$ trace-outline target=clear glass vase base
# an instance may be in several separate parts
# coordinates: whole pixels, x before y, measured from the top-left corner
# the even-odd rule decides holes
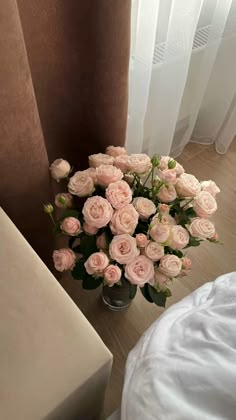
[[[122,311],[126,309],[130,306],[131,302],[132,301],[126,302],[125,302],[121,300],[116,299],[118,300],[111,299],[108,297],[106,296],[105,298],[102,294],[102,300],[105,305],[109,310],[114,311]]]

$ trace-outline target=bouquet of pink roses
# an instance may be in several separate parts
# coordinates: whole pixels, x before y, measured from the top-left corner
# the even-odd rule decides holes
[[[167,156],[150,158],[145,154],[128,154],[124,148],[109,146],[104,154],[100,153],[89,156],[89,168],[72,174],[70,164],[61,158],[54,161],[50,168],[51,176],[58,181],[64,178],[68,179],[68,192],[56,194],[55,203],[63,212],[56,222],[53,217],[53,206],[49,204],[45,205],[45,212],[49,214],[53,220],[56,231],[69,237],[68,247],[54,251],[53,256],[55,267],[58,271],[71,270],[72,276],[82,281],[83,289],[93,289],[103,284],[113,287],[121,286],[121,279],[129,283],[134,297],[138,286],[146,299],[161,306],[165,306],[166,298],[172,295],[168,286],[171,281],[187,274],[191,267],[191,260],[183,253],[188,247],[197,246],[203,241],[219,242],[214,225],[210,219],[217,209],[215,197],[220,190],[213,181],[199,182],[193,175],[185,173],[184,168],[175,160]]]

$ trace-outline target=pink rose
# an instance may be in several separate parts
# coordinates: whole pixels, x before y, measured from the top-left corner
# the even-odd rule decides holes
[[[122,264],[126,264],[131,261],[137,256],[139,255],[139,251],[136,245],[136,241],[133,237],[128,234],[124,234],[120,235],[114,236],[111,242],[109,247],[109,251],[111,258],[115,260],[119,263]]]
[[[50,169],[51,177],[56,180],[59,181],[59,180],[67,177],[70,172],[71,168],[70,164],[65,160],[60,158],[61,159],[56,159],[51,165],[49,169]]]
[[[55,203],[57,207],[62,208],[68,208],[72,207],[73,202],[73,198],[71,194],[67,193],[60,193],[56,195],[55,199]]]
[[[180,274],[181,277],[188,275],[191,269],[191,262],[190,258],[186,257],[185,256],[182,260],[182,268]]]
[[[206,239],[213,238],[215,234],[215,228],[212,222],[209,220],[205,218],[195,218],[191,223],[189,227],[188,228],[191,235],[200,239]]]
[[[106,187],[111,183],[113,183],[119,181],[123,178],[123,174],[121,170],[112,165],[100,165],[97,169],[96,167],[97,183],[100,185],[104,187]]]
[[[62,222],[60,226],[61,230],[65,233],[71,236],[77,236],[81,230],[81,225],[79,220],[74,217],[66,217]]]
[[[123,179],[131,186],[133,185],[134,179],[134,175],[130,174],[125,174]]]
[[[55,250],[53,253],[53,260],[56,270],[62,272],[66,270],[72,270],[75,264],[76,258],[76,256],[72,250],[68,248],[61,248],[63,249]]]
[[[112,217],[110,224],[110,228],[113,234],[116,235],[126,233],[133,235],[138,223],[138,220],[139,216],[132,204],[129,204],[124,207],[115,211]]]
[[[165,255],[161,258],[159,266],[159,271],[163,274],[168,277],[175,277],[179,275],[181,271],[182,265],[182,261],[177,256],[168,254],[169,255]]]
[[[172,227],[172,238],[169,245],[172,249],[179,250],[183,249],[184,248],[188,245],[189,241],[189,234],[187,230],[181,226],[180,225],[176,225]]]
[[[110,265],[105,269],[104,274],[104,279],[108,286],[112,287],[115,283],[119,282],[119,281],[121,277],[121,270],[118,266],[114,265]]]
[[[145,248],[149,241],[148,240],[147,236],[145,234],[139,233],[140,234],[136,234],[136,242],[138,247],[141,248]]]
[[[89,156],[89,166],[95,168],[99,167],[101,165],[113,165],[114,161],[114,159],[113,157],[106,154],[100,153],[96,154],[94,154]]]
[[[98,249],[106,249],[108,246],[107,240],[105,232],[104,232],[99,236],[97,237],[96,244]]]
[[[150,259],[155,262],[155,261],[159,261],[164,254],[164,247],[158,243],[156,242],[150,241],[145,248],[145,255]]]
[[[193,205],[193,207],[195,211],[199,217],[208,217],[215,213],[217,209],[217,204],[215,199],[209,192],[205,191],[201,191],[194,200]]]
[[[119,156],[126,155],[127,155],[127,152],[125,148],[124,147],[116,146],[108,146],[106,149],[106,154],[107,154],[115,158]]]
[[[154,276],[154,266],[152,261],[143,255],[140,255],[130,262],[125,266],[125,276],[130,282],[132,284],[138,285],[139,287],[143,287],[145,283],[150,282],[153,280]]]
[[[89,275],[97,274],[98,275],[102,275],[105,269],[108,265],[109,264],[109,260],[106,254],[100,251],[101,252],[98,252],[91,254],[84,264],[86,270]]]
[[[92,167],[86,169],[80,172],[82,172],[82,173],[88,176],[93,179],[94,184],[97,184],[97,180],[96,169]]]
[[[128,163],[128,167],[130,172],[134,172],[138,174],[142,174],[148,172],[151,168],[151,160],[148,155],[144,154],[131,154],[129,157]]]
[[[107,199],[115,209],[119,209],[130,203],[132,200],[132,192],[129,186],[125,181],[121,180],[110,184],[107,188],[106,191],[106,197]]]
[[[138,213],[141,219],[146,220],[153,214],[156,213],[156,209],[157,211],[155,204],[150,200],[146,198],[142,197],[138,197],[133,200],[133,205],[136,210]]]
[[[123,173],[127,173],[129,170],[129,165],[128,167],[129,161],[129,156],[127,155],[121,155],[117,157],[116,157],[114,161],[114,166],[120,169]]]
[[[173,159],[169,156],[162,156],[160,162],[159,166],[158,168],[162,171],[168,169],[168,162]]]
[[[178,179],[175,186],[177,192],[179,197],[195,197],[201,190],[201,186],[200,182],[196,179],[194,175],[183,173]]]
[[[82,171],[78,171],[70,178],[68,186],[68,189],[70,193],[79,197],[84,197],[88,196],[92,194],[94,190],[94,184],[92,178],[86,174],[85,175]]]
[[[159,176],[161,180],[169,184],[173,184],[173,186],[176,182],[176,174],[175,169],[166,169],[164,170],[159,172]]]
[[[108,201],[102,197],[100,196],[94,196],[92,197],[87,199],[83,207],[82,214],[83,212],[84,219],[87,224],[94,227],[99,228],[106,226],[110,221],[112,217],[113,211],[112,207]]]
[[[178,177],[184,173],[185,171],[182,165],[177,162],[176,163],[175,170],[177,177]]]
[[[173,185],[165,186],[163,185],[160,189],[158,193],[157,194],[158,199],[163,202],[166,203],[167,203],[171,202],[175,200],[177,196],[175,188]]]
[[[207,191],[214,197],[221,191],[214,181],[210,180],[208,181],[203,181],[201,184],[202,189],[203,191]]]
[[[165,287],[169,280],[168,277],[167,277],[158,270],[155,270],[155,275],[154,279],[153,284],[150,284],[160,290],[164,288],[165,290]]]
[[[167,213],[169,213],[170,209],[170,207],[166,204],[162,204],[162,203],[158,205],[158,209],[160,214],[163,215]]]
[[[83,229],[86,234],[91,235],[96,235],[98,231],[98,228],[90,225],[86,223],[83,224]]]
[[[176,225],[176,222],[174,218],[169,214],[163,214],[161,217],[161,223],[163,224],[167,224],[172,226]]]
[[[168,277],[164,276],[164,274],[162,274],[159,270],[155,270],[155,281],[156,285],[161,286],[165,286],[168,282],[169,281]]]
[[[151,227],[149,233],[152,239],[157,242],[160,243],[166,243],[170,237],[171,231],[171,229],[169,225],[167,224],[157,223],[153,223],[155,224],[151,224]]]

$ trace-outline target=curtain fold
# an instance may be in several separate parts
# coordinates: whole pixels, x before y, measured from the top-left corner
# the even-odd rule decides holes
[[[0,175],[0,203],[38,253],[46,260],[49,253],[48,240],[52,235],[47,223],[47,218],[42,211],[42,203],[52,198],[52,185],[49,179],[48,166],[51,161],[59,157],[67,159],[76,168],[83,168],[87,166],[87,156],[92,153],[103,151],[108,144],[124,145],[125,140],[128,97],[128,78],[130,31],[130,0],[72,0],[68,2],[61,0],[32,0],[28,2],[21,0],[2,0],[0,6]]]
[[[216,150],[220,153],[225,153],[236,133],[236,124],[234,117],[236,113],[236,78],[235,73],[236,57],[234,53],[236,46],[236,0],[159,0],[153,3],[142,0],[132,0],[131,52],[129,76],[130,80],[130,90],[126,144],[129,151],[145,152],[151,155],[157,153],[178,156],[189,141],[199,142],[204,144],[215,143]]]

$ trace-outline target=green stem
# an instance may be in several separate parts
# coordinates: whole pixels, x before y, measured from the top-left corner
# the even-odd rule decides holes
[[[56,225],[55,221],[52,214],[50,212],[50,217],[54,225]]]
[[[152,166],[152,170],[150,172],[142,185],[144,188],[148,180],[153,172],[154,168]]]
[[[152,190],[152,199],[154,196],[154,166],[152,169],[152,176],[151,180]]]

